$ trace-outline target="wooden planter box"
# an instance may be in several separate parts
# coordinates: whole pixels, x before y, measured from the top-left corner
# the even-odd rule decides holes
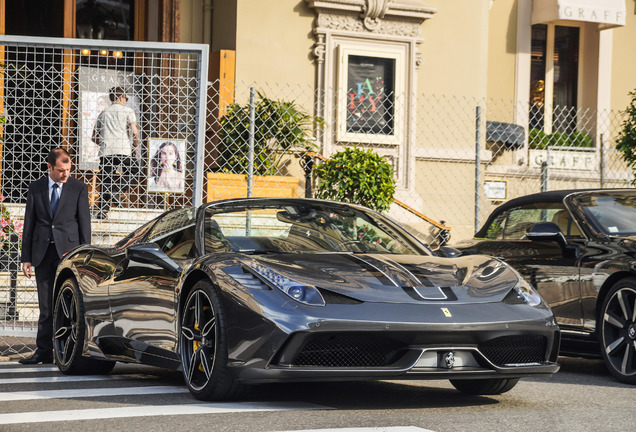
[[[247,180],[246,175],[240,174],[214,173],[206,173],[207,184],[206,189],[206,202],[225,199],[247,197]],[[254,176],[253,181],[252,197],[270,197],[287,198],[298,197],[299,179],[293,177],[283,176]]]

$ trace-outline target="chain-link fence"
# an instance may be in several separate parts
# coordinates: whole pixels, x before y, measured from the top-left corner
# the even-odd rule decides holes
[[[60,146],[68,150],[73,159],[72,175],[84,181],[89,187],[89,202],[92,215],[92,239],[94,243],[111,244],[145,221],[152,219],[166,209],[200,202],[203,184],[203,147],[205,131],[207,87],[202,77],[207,77],[208,47],[203,45],[144,43],[1,36],[0,41],[0,114],[2,140],[0,182],[2,197],[2,230],[8,238],[0,244],[0,355],[26,351],[22,337],[33,337],[37,328],[38,308],[34,279],[25,279],[19,270],[19,235],[29,184],[47,174],[46,155],[51,149]],[[140,145],[126,155],[120,150],[110,173],[105,168],[103,151],[98,143],[96,124],[100,113],[122,100],[134,117],[140,133]],[[115,87],[121,87],[127,96],[123,99],[110,98]]]
[[[399,190],[388,214],[434,248],[451,236],[452,242],[471,237],[495,206],[513,197],[544,190],[596,187],[629,187],[633,176],[613,147],[622,123],[621,113],[558,109],[468,97],[426,94],[408,95],[384,94],[381,86],[374,87],[373,97],[362,96],[354,89],[346,93],[282,84],[217,81],[205,84],[207,52],[200,47],[136,44],[106,45],[102,42],[58,40],[46,43],[34,38],[25,42],[2,39],[3,71],[0,99],[4,117],[1,182],[5,206],[17,221],[22,217],[28,184],[46,173],[44,154],[55,145],[67,146],[73,157],[73,175],[89,184],[91,209],[96,217],[103,188],[98,147],[92,138],[96,117],[110,102],[104,99],[113,84],[125,87],[137,116],[142,144],[133,158],[135,166],[118,166],[121,190],[115,189],[113,202],[105,219],[93,219],[93,242],[109,244],[164,210],[207,201],[244,196],[287,197],[310,196],[314,179],[310,167],[349,145],[369,146],[392,162]],[[38,308],[34,282],[20,276],[16,243],[7,242],[0,272],[0,347],[5,344],[4,354],[25,351],[37,325]]]

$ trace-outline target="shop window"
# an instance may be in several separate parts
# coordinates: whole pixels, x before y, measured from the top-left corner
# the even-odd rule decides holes
[[[530,129],[540,129],[547,133],[555,132],[572,133],[575,129],[576,123],[579,59],[579,28],[546,24],[532,25],[530,103]]]
[[[370,47],[354,44],[349,45],[341,44],[338,73],[339,88],[346,90],[339,93],[338,106],[338,140],[342,142],[353,142],[397,145],[402,142],[405,101],[405,46],[399,44],[384,47],[377,45]]]
[[[128,40],[134,40],[133,23],[133,0],[120,0],[116,2],[105,0],[76,0],[76,30],[78,38],[91,39]]]

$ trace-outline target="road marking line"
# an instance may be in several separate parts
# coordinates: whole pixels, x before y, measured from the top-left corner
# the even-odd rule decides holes
[[[25,373],[40,372],[44,372],[59,371],[58,366],[52,366],[48,367],[28,367],[10,368],[6,368],[0,367],[0,374],[11,373]]]
[[[6,392],[0,393],[0,402],[5,401],[15,401],[26,400],[47,399],[84,398],[90,397],[111,396],[136,395],[164,394],[185,393],[189,393],[188,388],[172,386],[149,386],[146,387],[99,388],[83,389],[45,390],[18,392]]]
[[[274,411],[332,409],[328,407],[308,403],[288,402],[253,402],[241,403],[230,402],[226,403],[217,403],[147,406],[140,406],[96,409],[51,411],[39,412],[25,412],[5,414],[0,414],[0,425],[84,420],[91,420],[111,418],[139,417],[152,416],[181,415],[212,414],[267,411]]]
[[[5,384],[13,385],[14,384],[37,383],[58,383],[71,382],[94,381],[116,380],[129,379],[127,380],[137,379],[141,379],[145,380],[150,379],[155,379],[158,377],[151,375],[132,374],[128,375],[97,375],[71,376],[65,375],[41,377],[32,377],[10,378],[0,379],[0,385]]]
[[[389,427],[382,427],[360,428],[349,428],[327,429],[298,430],[284,432],[435,432],[433,431],[413,426],[393,426]]]

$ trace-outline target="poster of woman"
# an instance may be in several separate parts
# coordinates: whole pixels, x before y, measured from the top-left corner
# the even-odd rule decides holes
[[[150,138],[148,149],[149,160],[148,167],[148,192],[161,192],[184,193],[185,177],[185,140],[172,140],[160,138]]]

